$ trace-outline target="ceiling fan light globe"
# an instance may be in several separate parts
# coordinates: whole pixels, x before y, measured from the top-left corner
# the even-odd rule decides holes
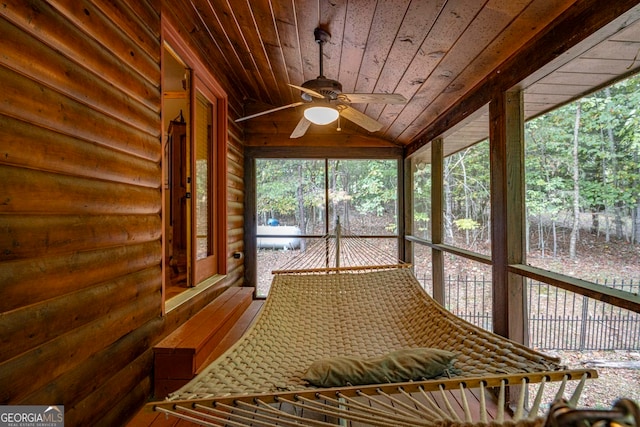
[[[339,117],[339,113],[336,109],[328,107],[319,106],[307,108],[304,112],[304,115],[306,119],[315,124],[320,125],[325,125],[333,122]]]

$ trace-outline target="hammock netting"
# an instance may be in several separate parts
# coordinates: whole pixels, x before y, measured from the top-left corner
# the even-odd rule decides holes
[[[274,276],[270,294],[255,324],[234,347],[211,364],[193,381],[172,395],[171,399],[196,399],[222,395],[286,391],[311,388],[302,378],[306,369],[318,359],[334,356],[374,357],[395,349],[411,347],[429,347],[449,350],[457,354],[452,372],[459,377],[470,377],[527,372],[544,372],[562,369],[558,359],[548,357],[474,326],[458,318],[440,306],[424,292],[409,269],[391,269],[371,272],[312,275],[306,274],[279,274]]]
[[[375,246],[343,238],[337,244],[328,238],[321,241],[274,275],[270,293],[257,319],[240,340],[186,385],[169,396],[166,401],[150,404],[154,409],[204,425],[334,425],[349,420],[356,425],[453,425],[463,423],[486,423],[486,410],[474,418],[467,408],[462,419],[454,411],[439,409],[429,403],[428,391],[461,390],[462,401],[467,387],[480,388],[483,400],[485,387],[500,387],[503,398],[499,406],[504,406],[504,390],[506,386],[541,382],[540,397],[545,382],[594,377],[598,374],[592,370],[566,370],[558,358],[550,357],[475,326],[451,314],[426,293],[407,265],[389,257],[380,257]],[[307,368],[319,359],[337,356],[376,357],[393,350],[414,347],[428,347],[448,350],[456,354],[452,367],[440,377],[421,381],[323,389],[312,386],[302,379]],[[540,419],[519,416],[510,421],[498,415],[498,423],[525,425],[541,425]],[[322,420],[300,416],[301,410],[322,415]],[[275,408],[284,404],[291,408],[283,413]],[[388,403],[382,403],[379,396],[384,396]],[[366,258],[353,256],[354,251]]]

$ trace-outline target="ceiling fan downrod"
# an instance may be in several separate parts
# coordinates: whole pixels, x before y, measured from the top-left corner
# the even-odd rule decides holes
[[[326,31],[319,27],[314,30],[314,34],[315,40],[319,45],[319,74],[318,78],[325,78],[323,71],[323,44],[330,40],[330,34]]]

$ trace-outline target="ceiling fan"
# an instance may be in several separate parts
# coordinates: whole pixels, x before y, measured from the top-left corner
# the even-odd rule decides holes
[[[300,86],[289,84],[289,86],[300,90],[302,101],[264,111],[237,119],[235,122],[239,122],[288,108],[308,104],[303,116],[291,134],[289,138],[299,138],[305,134],[311,123],[322,125],[330,124],[340,117],[343,117],[371,132],[381,130],[383,124],[350,106],[351,103],[369,103],[402,104],[408,102],[403,95],[395,93],[390,94],[384,93],[342,93],[342,84],[335,80],[326,78],[323,74],[323,46],[330,38],[330,33],[318,27],[314,31],[315,42],[319,44],[319,76],[315,79],[306,81]]]

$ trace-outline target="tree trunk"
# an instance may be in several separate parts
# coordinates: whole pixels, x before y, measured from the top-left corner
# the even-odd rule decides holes
[[[609,213],[609,208],[606,208],[605,211],[605,242],[609,243],[610,241],[610,224],[609,217],[610,211]]]
[[[470,219],[470,200],[468,188],[467,183],[467,179],[466,170],[464,162],[464,157],[460,161],[460,165],[462,170],[463,178],[463,186],[465,198],[465,219]],[[468,249],[470,242],[469,228],[465,226],[465,235],[466,245]]]
[[[617,191],[618,187],[618,164],[616,156],[615,138],[612,126],[610,123],[607,127],[607,133],[609,145],[609,153],[611,153],[611,168],[613,179],[613,186]],[[619,239],[623,239],[623,226],[621,210],[621,203],[616,200],[613,207],[614,213],[614,220],[616,237]],[[605,92],[607,99],[611,99],[611,95],[610,88],[605,88]]]
[[[632,234],[633,238],[632,239],[632,243],[636,244],[640,244],[640,198],[639,196],[637,205],[635,209],[633,209],[633,222],[632,220],[633,228],[634,230]]]
[[[545,256],[545,238],[544,234],[543,217],[541,213],[539,216],[538,226],[539,242],[539,246],[541,253],[541,257],[544,258]]]
[[[338,203],[335,199],[335,196],[338,192],[338,172],[340,161],[336,159],[333,170],[333,173],[330,177],[330,189],[329,191],[330,195],[333,191],[334,196],[334,200],[330,200],[327,209],[330,209],[330,206],[333,205],[332,215],[330,219],[332,224],[326,224],[327,229],[330,230],[332,226],[336,224],[337,220],[338,212]],[[329,173],[328,169],[325,173]]]
[[[599,211],[592,212],[592,216],[591,233],[596,236],[600,235],[599,234]]]
[[[553,257],[554,259],[557,258],[557,235],[556,222],[554,218],[552,221],[552,225],[553,245]]]
[[[453,244],[454,242],[453,230],[452,221],[452,197],[450,189],[450,170],[445,170],[445,178],[443,181],[443,186],[445,203],[444,228],[445,236],[448,236],[449,243]],[[448,169],[448,161],[444,169]]]
[[[577,237],[579,229],[579,196],[580,192],[579,181],[579,168],[578,157],[579,135],[581,111],[581,104],[579,100],[577,105],[574,128],[573,143],[573,204],[573,220],[572,229],[570,237],[570,246],[569,251],[571,260],[576,258],[576,249]]]
[[[304,192],[303,185],[304,181],[303,176],[303,168],[302,164],[298,164],[298,179],[299,179],[297,191],[298,205],[298,209],[299,227],[303,235],[307,234],[305,213],[304,206]],[[301,239],[301,250],[304,251],[305,249],[305,239]]]
[[[616,202],[614,209],[615,214],[614,219],[616,237],[620,240],[624,238],[623,226],[622,213],[622,209],[621,202]]]

